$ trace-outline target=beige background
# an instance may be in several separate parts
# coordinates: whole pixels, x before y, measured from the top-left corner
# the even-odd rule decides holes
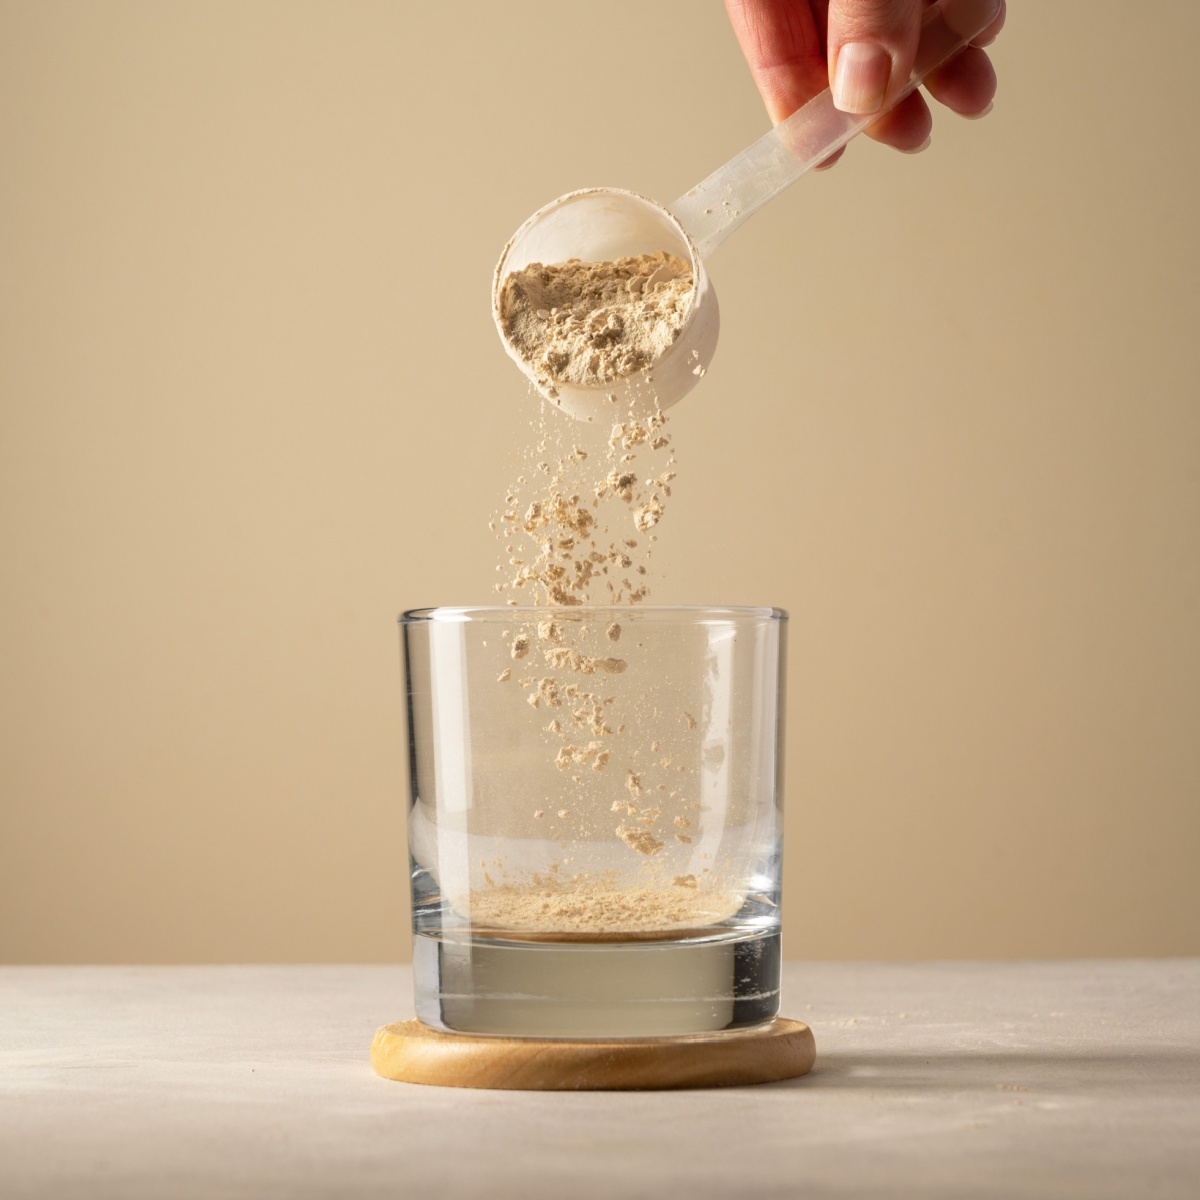
[[[767,127],[717,0],[483,3],[63,2],[0,3],[0,521],[0,957],[11,961],[394,960],[407,954],[402,705],[395,613],[420,604],[488,602],[495,550],[484,523],[512,472],[533,406],[489,326],[488,276],[505,238],[534,207],[573,187],[611,182],[669,200]],[[806,181],[741,231],[712,262],[724,323],[715,369],[673,420],[681,477],[659,541],[657,600],[780,604],[792,611],[787,954],[831,958],[1200,954],[1200,537],[1200,423],[1196,367],[1200,117],[1193,87],[1200,7],[1174,0],[1139,29],[1129,2],[1016,1],[996,58],[1002,77],[995,113],[979,124],[939,117],[931,150],[912,159],[861,143],[833,173]]]

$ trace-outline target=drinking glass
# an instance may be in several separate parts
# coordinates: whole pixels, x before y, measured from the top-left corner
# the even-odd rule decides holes
[[[413,610],[401,616],[412,788],[409,818],[417,1016],[428,1026],[453,1032],[537,1037],[596,1038],[687,1035],[742,1028],[768,1021],[778,1013],[786,613],[772,607],[577,607],[568,608],[454,607]]]

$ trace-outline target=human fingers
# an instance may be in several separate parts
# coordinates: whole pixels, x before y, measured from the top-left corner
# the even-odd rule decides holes
[[[862,131],[874,140],[891,146],[906,153],[914,153],[925,148],[930,139],[933,121],[928,105],[920,92],[915,91]]]
[[[925,87],[936,100],[958,114],[969,117],[984,115],[991,105],[997,89],[996,73],[985,50],[970,46],[926,77]]]
[[[972,41],[973,46],[983,48],[993,43],[1004,27],[1006,16],[1006,0],[1001,0],[1000,12],[991,25]]]
[[[726,9],[735,34],[757,88],[773,123],[779,123],[827,86],[824,47],[808,0],[726,0]]]
[[[868,114],[880,111],[890,94],[903,87],[910,76],[919,39],[923,7],[922,0],[830,0],[828,14],[828,48],[829,80],[835,106],[842,111],[857,114]]]

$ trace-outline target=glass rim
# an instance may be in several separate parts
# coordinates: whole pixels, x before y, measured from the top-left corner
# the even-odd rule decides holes
[[[774,606],[684,605],[668,605],[488,606],[441,606],[409,609],[402,612],[397,620],[402,625],[436,622],[467,623],[501,618],[572,619],[586,616],[619,617],[625,619],[688,619],[693,623],[701,623],[706,620],[758,620],[786,622],[789,618],[786,610]]]

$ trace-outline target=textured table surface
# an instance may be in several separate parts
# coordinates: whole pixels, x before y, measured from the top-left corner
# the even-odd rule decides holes
[[[818,1042],[818,1067],[803,1080],[752,1088],[666,1093],[533,1094],[424,1088],[380,1080],[368,1068],[367,1048],[376,1026],[412,1015],[408,970],[400,967],[0,967],[0,1197],[397,1196],[523,1198],[858,1196],[889,1197],[1195,1197],[1200,1195],[1200,960],[1006,964],[792,964],[786,969],[784,1012],[810,1022]]]

